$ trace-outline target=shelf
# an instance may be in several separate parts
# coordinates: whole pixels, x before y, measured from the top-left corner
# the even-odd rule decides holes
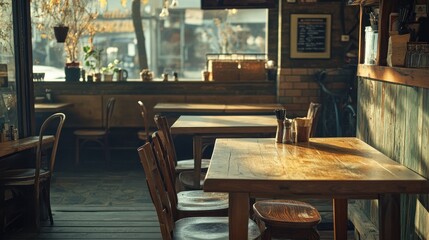
[[[352,0],[354,1],[349,1],[348,5],[355,5],[370,6],[379,5],[379,0]]]
[[[357,75],[359,76],[392,83],[399,84],[416,87],[429,88],[429,82],[428,78],[429,74],[429,69],[404,68],[398,67],[392,67],[371,65],[359,64],[358,66]]]

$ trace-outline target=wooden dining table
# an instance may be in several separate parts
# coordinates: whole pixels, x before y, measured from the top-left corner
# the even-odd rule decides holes
[[[214,115],[224,114],[222,115],[231,114],[274,114],[275,109],[285,108],[280,104],[275,103],[269,104],[225,104],[203,103],[157,103],[153,108],[155,113],[167,114],[180,115],[190,115],[194,114],[201,115],[216,114]]]
[[[273,138],[227,138],[216,140],[214,150],[204,184],[204,191],[213,192],[229,192],[229,239],[247,239],[247,232],[249,213],[249,197],[289,198],[294,197],[328,198],[333,199],[334,219],[334,239],[347,239],[347,199],[378,199],[379,215],[379,232],[380,240],[400,240],[400,194],[406,194],[429,193],[429,180],[391,159],[364,142],[356,138],[311,138],[308,143],[290,144],[275,143]]]
[[[33,148],[37,147],[38,142],[40,137],[36,136],[29,136],[31,137],[22,138],[17,140],[2,142],[0,144],[0,158],[8,155],[27,150]],[[54,141],[54,136],[44,136],[43,141],[43,145],[52,144]]]
[[[190,115],[182,115],[177,120],[170,128],[172,135],[189,135],[193,137],[194,173],[194,186],[198,187],[200,184],[200,178],[203,138],[232,137],[238,137],[261,136],[273,137],[277,128],[277,121],[275,115],[198,115],[194,116]]]

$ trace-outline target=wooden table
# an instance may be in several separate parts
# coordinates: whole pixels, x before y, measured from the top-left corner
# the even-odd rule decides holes
[[[158,113],[183,115],[202,114],[206,115],[211,114],[217,114],[215,115],[224,114],[274,114],[274,110],[280,108],[284,107],[280,104],[272,103],[274,104],[209,104],[187,103],[159,103],[154,106],[154,112]]]
[[[38,113],[52,113],[61,111],[74,105],[71,103],[35,103],[34,108],[35,106],[35,112]]]
[[[13,141],[1,142],[0,145],[0,157],[2,157],[15,153],[29,149],[37,147],[38,142],[39,138],[38,136],[33,136],[25,138]],[[43,139],[43,144],[50,144],[54,142],[54,136],[45,136]]]
[[[283,197],[299,196],[334,199],[334,233],[335,239],[347,239],[347,199],[370,198],[379,199],[380,240],[400,240],[400,193],[429,193],[429,181],[402,165],[392,160],[364,142],[356,138],[312,138],[309,143],[302,143],[294,145],[275,143],[274,139],[252,138],[245,139],[217,139],[204,185],[204,191],[229,193],[229,205],[230,239],[246,239],[250,196]]]
[[[274,115],[220,115],[216,116],[212,115],[207,116],[180,116],[176,122],[171,127],[171,133],[176,135],[180,134],[191,135],[193,136],[193,151],[195,165],[194,168],[195,173],[194,180],[195,186],[199,186],[200,173],[201,169],[202,147],[202,137],[232,137],[253,136],[263,134],[273,138],[277,127],[277,121]]]

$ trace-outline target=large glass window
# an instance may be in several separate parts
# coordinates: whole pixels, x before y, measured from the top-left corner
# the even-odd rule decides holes
[[[13,126],[15,129],[18,125],[18,117],[16,87],[15,57],[14,50],[12,7],[12,0],[0,0],[0,77],[0,133],[5,129],[8,133],[9,128]]]
[[[201,72],[206,66],[206,54],[211,53],[266,53],[266,29],[267,9],[227,10],[200,10],[200,0],[193,0],[179,1],[179,6],[169,8],[169,15],[165,17],[159,17],[162,1],[141,1],[141,12],[147,60],[149,70],[153,71],[155,78],[159,78],[163,72],[170,73],[177,72],[180,79],[196,79],[201,80]],[[138,56],[138,49],[131,11],[132,0],[124,1],[111,0],[97,1],[86,0],[90,11],[94,11],[94,2],[96,5],[97,19],[91,24],[92,28],[80,36],[78,48],[79,52],[77,59],[86,72],[91,70],[84,63],[83,46],[90,45],[101,51],[100,67],[106,67],[116,59],[120,61],[118,66],[128,71],[130,79],[139,79],[140,68]],[[58,43],[53,38],[53,31],[49,29],[42,32],[38,26],[38,21],[43,20],[40,7],[34,4],[39,0],[33,0],[33,20],[33,56],[34,72],[45,72],[44,80],[64,80],[64,66],[67,57],[64,51],[64,43]],[[63,2],[67,0],[62,0],[53,2]]]

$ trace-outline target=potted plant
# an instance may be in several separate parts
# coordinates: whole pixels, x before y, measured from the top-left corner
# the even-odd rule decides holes
[[[121,62],[117,59],[116,58],[113,62],[109,63],[107,67],[102,67],[101,71],[103,74],[104,81],[112,81],[114,73],[117,73],[119,69],[118,64]]]
[[[101,55],[103,51],[103,49],[98,49],[93,46],[85,46],[83,47],[84,57],[84,66],[88,68],[88,75],[92,75],[94,80],[94,81],[98,82],[101,81]]]

